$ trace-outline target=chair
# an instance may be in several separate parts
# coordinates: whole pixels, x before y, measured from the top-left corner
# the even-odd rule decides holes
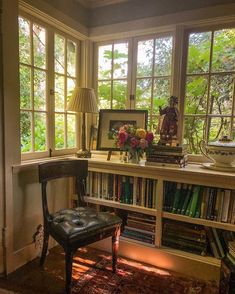
[[[39,164],[39,182],[41,183],[42,193],[42,200],[44,224],[44,236],[42,252],[40,260],[40,265],[43,266],[46,257],[48,246],[48,240],[50,235],[63,247],[65,254],[66,283],[65,290],[67,294],[71,292],[72,270],[72,266],[73,256],[77,249],[108,237],[112,236],[112,269],[114,273],[116,272],[117,254],[119,243],[120,228],[122,221],[118,216],[105,212],[99,212],[87,207],[80,207],[80,205],[84,204],[83,197],[85,193],[85,183],[88,172],[88,160],[69,160],[60,160]],[[79,207],[75,208],[63,209],[54,213],[49,213],[47,201],[47,189],[46,189],[48,181],[65,177],[74,177],[76,185],[76,192],[78,199]]]

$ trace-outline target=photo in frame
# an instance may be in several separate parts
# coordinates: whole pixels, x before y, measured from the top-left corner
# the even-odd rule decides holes
[[[115,147],[114,140],[110,134],[113,129],[118,129],[122,126],[126,124],[130,124],[140,128],[146,129],[147,125],[148,110],[119,110],[101,109],[99,113],[98,135],[97,142],[97,150],[119,150],[119,148]]]

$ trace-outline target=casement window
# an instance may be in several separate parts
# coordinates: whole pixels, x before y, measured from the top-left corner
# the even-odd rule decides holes
[[[130,109],[147,109],[149,117],[148,125],[154,132],[158,141],[160,120],[159,113],[159,106],[166,107],[170,95],[179,95],[180,113],[179,123],[180,127],[180,142],[187,144],[189,153],[194,154],[200,154],[199,142],[203,139],[207,141],[217,140],[224,134],[234,139],[235,135],[235,28],[223,28],[214,30],[188,30],[181,28],[182,37],[176,38],[174,33],[162,34],[151,37],[134,38],[124,43],[120,42],[121,46],[128,44],[129,50],[125,54],[125,64],[128,63],[128,72],[123,71],[127,77],[126,103],[103,103],[105,96],[107,102],[112,95],[107,86],[100,83],[102,72],[109,68],[109,75],[113,77],[114,65],[118,63],[111,58],[114,46],[119,42],[97,43],[97,59],[98,69],[95,75],[97,79],[97,89],[100,108],[116,108],[125,109],[124,105]],[[121,99],[123,102],[123,95],[115,96],[115,100]],[[124,58],[121,54],[115,58]],[[178,57],[182,55],[183,61]],[[179,82],[179,71],[181,78]],[[174,86],[173,81],[178,84]]]
[[[34,21],[29,18],[20,16],[19,19],[19,38],[20,80],[20,109],[21,117],[20,121],[21,127],[21,150],[23,159],[50,156],[74,152],[77,145],[76,130],[77,119],[75,115],[66,111],[68,99],[78,79],[78,74],[79,41],[61,32],[58,32],[44,23]]]
[[[221,29],[192,32],[188,32],[188,43],[186,71],[185,94],[184,125],[184,138],[188,145],[190,153],[195,154],[200,153],[199,143],[203,138],[207,141],[218,140],[221,136],[226,135],[232,138],[235,137],[235,28],[229,28],[227,29]]]
[[[147,109],[149,114],[149,127],[153,128],[156,127],[158,119],[158,107],[165,105],[170,94],[172,74],[172,59],[173,35],[162,35],[160,36],[148,37],[126,41],[115,42],[97,45],[97,71],[96,75],[97,81],[97,89],[99,105],[100,109]]]

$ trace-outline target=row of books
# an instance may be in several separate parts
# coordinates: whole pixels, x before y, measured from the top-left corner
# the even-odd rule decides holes
[[[181,250],[188,252],[205,256],[206,255],[212,256],[218,259],[222,259],[227,256],[231,261],[235,262],[235,253],[233,244],[235,244],[235,233],[230,231],[222,230],[216,228],[176,221],[164,219],[163,224],[162,245],[176,249]]]
[[[200,218],[222,222],[230,223],[235,224],[235,191],[233,190],[208,187],[186,184],[171,182],[164,182],[164,198],[163,209],[168,212],[185,215],[192,217]]]
[[[183,167],[187,164],[188,160],[187,148],[184,146],[168,146],[154,145],[151,152],[147,157],[146,165],[166,166],[179,167]]]
[[[88,177],[86,183],[86,194],[89,196],[118,202],[128,204],[132,204],[146,207],[151,208],[156,208],[157,186],[157,181],[152,179],[121,175],[111,174],[96,172],[89,172]]]
[[[155,244],[155,234],[156,218],[153,216],[148,215],[136,212],[128,212],[125,227],[124,225],[124,230],[121,235],[126,238],[128,238],[136,241],[153,245]]]

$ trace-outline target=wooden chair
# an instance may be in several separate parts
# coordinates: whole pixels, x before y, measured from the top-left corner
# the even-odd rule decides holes
[[[69,294],[71,290],[72,270],[72,264],[73,256],[77,249],[108,237],[112,236],[112,266],[113,272],[116,272],[117,254],[119,242],[120,228],[122,221],[119,217],[110,213],[102,212],[98,213],[93,209],[86,207],[80,207],[81,204],[84,204],[83,198],[85,190],[85,183],[88,172],[88,164],[87,160],[64,160],[52,161],[47,163],[39,164],[39,182],[41,183],[42,193],[42,200],[44,223],[44,237],[42,253],[40,261],[40,265],[43,266],[46,257],[48,246],[48,240],[50,235],[62,246],[65,252],[66,284],[65,293]],[[54,213],[49,213],[47,201],[47,189],[46,189],[48,181],[65,177],[74,177],[76,182],[76,190],[78,199],[79,207],[75,208],[63,209]]]

